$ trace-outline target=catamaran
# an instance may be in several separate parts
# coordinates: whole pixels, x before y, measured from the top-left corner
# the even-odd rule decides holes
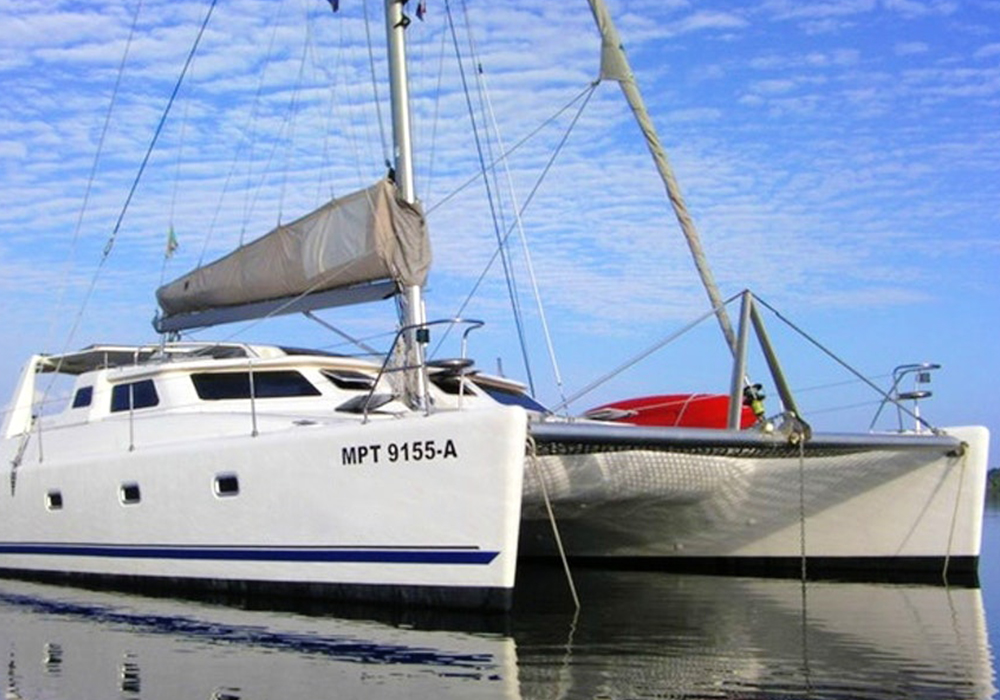
[[[569,417],[546,409],[515,381],[478,371],[465,351],[453,359],[427,361],[424,349],[432,323],[425,318],[422,291],[430,261],[427,227],[413,184],[402,2],[386,0],[396,155],[391,177],[324,206],[158,289],[160,341],[146,345],[94,345],[78,351],[29,358],[1,427],[0,571],[13,575],[158,586],[294,593],[449,606],[510,608],[519,556],[649,566],[682,565],[773,573],[905,572],[974,576],[980,552],[988,437],[984,427],[952,428],[894,434],[819,434],[800,417],[752,295],[745,293],[737,330],[725,318],[686,211],[677,212],[734,355],[730,394],[716,401],[726,417],[722,425],[642,423],[626,407]],[[391,349],[382,360],[372,361],[274,345],[183,341],[187,330],[390,298],[401,310]],[[602,33],[603,77],[619,81],[636,110],[675,206],[680,203],[655,133],[639,106],[637,88],[610,17],[600,1],[591,5]],[[745,366],[751,327],[760,342],[782,405],[779,415],[763,417]],[[43,414],[35,406],[39,385],[54,373],[72,381],[69,401],[59,413]],[[472,328],[479,321],[448,320]]]

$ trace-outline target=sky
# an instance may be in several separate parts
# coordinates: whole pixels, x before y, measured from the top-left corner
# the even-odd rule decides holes
[[[992,467],[1000,460],[1000,0],[759,1],[616,0],[608,3],[724,299],[749,289],[768,306],[763,318],[802,413],[818,430],[868,430],[881,400],[858,376],[885,390],[897,365],[937,362],[920,415],[936,426],[982,424],[992,431]],[[336,14],[325,0],[221,0],[213,10],[180,87],[174,91],[210,4],[207,0],[0,0],[0,367],[0,396],[9,397],[21,366],[33,352],[56,353],[96,343],[151,343],[158,285],[384,175],[390,146],[381,4],[342,0]],[[425,292],[429,318],[460,316],[487,321],[469,339],[479,367],[529,383],[542,402],[575,411],[638,394],[728,391],[731,362],[717,325],[704,317],[710,308],[656,171],[617,84],[597,80],[600,42],[586,1],[428,2],[426,16],[408,28],[417,193],[428,213],[434,262]],[[307,345],[351,353],[339,336],[299,316],[199,331],[192,338]],[[396,317],[391,302],[320,312],[326,323],[385,348]],[[780,410],[771,378],[754,350],[749,373],[764,386],[770,412]],[[457,353],[456,336],[436,332],[431,346],[439,357]],[[496,253],[498,237],[507,240],[509,283]],[[510,297],[517,299],[526,351],[519,346]],[[877,428],[898,428],[896,411],[884,410]],[[168,261],[163,254],[171,228],[180,246]],[[479,162],[495,165],[483,179]]]

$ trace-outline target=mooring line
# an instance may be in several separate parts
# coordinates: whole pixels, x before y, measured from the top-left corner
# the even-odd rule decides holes
[[[538,464],[535,440],[529,435],[527,439],[528,455],[540,484],[544,501],[556,544],[564,570],[573,601],[577,612],[579,612],[581,606],[569,565],[567,556],[562,541],[548,493],[541,470]]]

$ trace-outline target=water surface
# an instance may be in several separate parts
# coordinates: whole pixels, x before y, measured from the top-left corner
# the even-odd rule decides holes
[[[525,574],[516,611],[510,616],[476,616],[327,606],[289,611],[285,603],[231,600],[207,602],[145,597],[0,580],[0,650],[5,666],[5,698],[112,698],[177,699],[462,697],[467,698],[753,698],[776,697],[851,698],[994,698],[995,652],[1000,639],[1000,510],[988,511],[979,589],[938,586],[815,582],[581,570],[574,573],[584,609],[575,616],[559,569],[533,569]]]

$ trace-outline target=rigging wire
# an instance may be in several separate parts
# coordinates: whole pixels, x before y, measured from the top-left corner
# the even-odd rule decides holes
[[[168,260],[172,255],[177,245],[175,235],[174,220],[179,186],[184,144],[189,113],[190,102],[186,102],[181,126],[175,166],[175,171],[170,203],[168,225],[168,239],[161,266],[159,285],[163,285]]]
[[[277,222],[279,226],[282,219],[284,202],[287,190],[288,174],[290,167],[290,159],[294,153],[295,133],[300,99],[304,77],[308,49],[311,44],[311,23],[307,15],[305,23],[306,29],[306,34],[301,53],[298,72],[286,119],[288,125],[285,152],[285,164],[282,172],[281,185],[279,189],[279,197]]]
[[[224,200],[239,164],[240,155],[248,141],[243,140],[238,146],[234,156],[233,161],[225,180],[211,220],[203,240],[196,267],[200,267],[202,264],[221,212]],[[240,234],[240,242],[242,246],[243,235],[245,230],[245,226]]]
[[[472,104],[467,80],[462,60],[450,4],[446,0],[445,7],[468,111],[470,119],[484,185],[497,239],[499,256],[503,265],[508,293],[511,302],[514,319],[530,391],[534,394],[534,382],[527,354],[523,323],[516,301],[516,294],[513,288],[509,262],[505,253],[505,248],[501,232],[497,225],[497,208],[493,192],[490,188],[483,148]]]
[[[119,66],[108,107],[102,127],[74,230],[70,248],[70,254],[55,308],[60,308],[64,301],[69,279],[69,270],[73,266],[83,220],[87,210],[97,170],[124,73],[125,68],[141,12],[143,1],[139,0],[135,9],[126,43]],[[43,389],[41,398],[38,402],[40,415],[50,402],[49,396],[53,389],[63,363],[64,356],[75,336],[90,297],[94,289],[104,261],[103,256],[91,282],[83,302],[65,339],[54,371]],[[54,332],[56,314],[48,332],[50,337]],[[20,448],[19,452],[27,447],[28,431]]]
[[[62,282],[56,304],[57,309],[62,307],[70,276],[69,271],[73,267],[83,221],[89,202],[98,167],[123,76],[143,4],[143,0],[137,1],[129,32],[120,62],[108,107],[98,140],[97,147],[88,177],[83,197],[74,228],[70,246],[70,253],[66,271],[62,276]],[[76,325],[66,339],[63,351],[68,347],[72,339]],[[48,333],[49,338],[54,334],[55,320],[59,315],[54,317]]]
[[[389,149],[387,145],[387,139],[381,109],[381,102],[379,97],[372,37],[371,38],[370,21],[368,11],[368,2],[362,1],[363,12],[370,68],[370,75],[372,83],[372,89],[376,112],[376,119],[379,129],[382,151],[383,160],[386,168],[391,168],[392,164],[389,157]]]
[[[461,0],[461,7],[464,20],[470,60],[476,67],[475,74],[476,93],[482,117],[486,162],[496,163],[493,153],[494,143],[490,135],[491,117],[494,134],[499,143],[499,132],[486,89],[485,72],[480,60],[474,37],[473,28],[469,15],[467,1]],[[512,259],[507,236],[500,238],[499,232],[508,228],[506,219],[498,168],[492,167],[483,172],[484,178],[492,177],[494,190],[497,194],[497,207],[494,224],[498,240],[503,247],[503,254],[509,263],[504,266],[512,296],[511,303],[515,317],[524,323],[524,315],[517,277],[517,271]],[[516,199],[506,160],[502,161],[507,177],[510,195],[516,213]],[[530,362],[528,356],[526,339],[519,332],[519,339],[523,346],[522,351],[527,366]],[[531,367],[527,367],[528,382],[533,395],[535,392]],[[497,146],[502,152],[502,142]]]
[[[515,220],[511,228],[516,228],[520,239],[526,269],[537,309],[545,343],[560,398],[565,399],[563,382],[548,321],[535,272],[518,201],[507,159],[501,158],[499,162],[502,166]],[[481,98],[485,103],[485,109],[489,117],[488,121],[491,126],[500,151],[505,149],[488,88],[486,74],[480,68],[479,75]],[[504,237],[505,241],[509,236],[509,231]]]
[[[155,130],[153,136],[140,165],[112,232],[105,246],[99,265],[99,270],[107,260],[114,246],[126,213],[161,133],[197,50],[199,44],[218,0],[211,0],[210,6],[201,25],[168,101]]]
[[[594,92],[598,83],[592,83],[587,88],[531,134],[513,147],[501,159],[512,153],[529,139],[536,134],[546,125],[551,123],[569,107],[578,101],[581,97],[585,98],[556,148],[549,159],[521,207],[517,216],[522,218],[562,149]],[[486,265],[455,316],[461,317],[500,254],[503,245],[515,229],[512,225],[504,234],[501,244],[497,246],[490,260]],[[479,178],[478,174],[464,184],[444,201],[452,197],[469,183]],[[495,163],[490,167],[496,167]]]
[[[305,41],[299,71],[299,82],[296,87],[296,92],[289,104],[286,114],[290,111],[294,111],[302,87],[304,71],[304,63],[309,57],[313,61],[312,65],[322,73],[329,85],[336,85],[341,83],[336,74],[332,74],[326,64],[317,58],[315,41]],[[280,137],[287,131],[290,135],[293,131],[294,123],[291,117],[286,116],[281,128],[269,155],[265,166],[257,184],[253,188],[258,196],[263,187],[266,173],[270,171],[270,164],[274,161]],[[244,334],[265,319],[263,318],[239,328],[220,342],[228,342]],[[344,23],[340,22],[340,38],[339,45],[340,49],[335,66],[339,66],[344,63],[342,59],[344,51]],[[359,154],[357,147],[357,138],[351,137],[350,142],[354,145],[355,161],[358,166],[359,178],[362,177]],[[335,108],[340,104],[337,100],[331,101],[332,106],[329,112],[331,120]],[[256,107],[260,100],[261,90],[259,85],[253,118],[256,118]],[[269,318],[280,313],[280,309],[273,312],[266,317]],[[250,206],[247,210],[246,216],[249,217],[254,206]],[[311,289],[300,294],[298,298],[307,295]],[[369,125],[370,120],[364,120],[365,127]],[[261,78],[261,85],[263,84],[264,74],[262,71]],[[186,333],[187,338],[193,336]],[[274,53],[269,50],[268,55]],[[237,168],[235,162],[233,169]],[[241,235],[241,246],[242,244],[242,233]],[[339,70],[334,72],[339,74]],[[368,143],[372,142],[369,138]],[[237,152],[237,160],[239,155]]]
[[[884,401],[892,403],[900,410],[916,420],[920,424],[937,434],[938,430],[914,412],[910,410],[900,402],[893,399],[890,394],[880,388],[872,381],[824,346],[765,301],[755,295],[754,299],[768,309],[780,320],[828,357],[845,369],[858,379],[876,392]]]
[[[441,31],[441,43],[439,51],[437,86],[434,92],[435,98],[432,120],[430,143],[428,151],[427,180],[423,190],[425,199],[430,199],[432,191],[436,150],[437,129],[439,122],[440,108],[444,69],[444,63],[447,35],[447,31]]]
[[[257,132],[259,109],[265,81],[280,24],[278,20],[281,10],[284,6],[284,0],[276,4],[274,12],[270,18],[271,33],[266,54],[268,60],[264,61],[260,74],[252,108],[248,119],[250,130],[249,137],[244,141],[250,144],[247,162],[246,181],[243,216],[239,238],[239,247],[243,246],[245,240],[246,226],[250,219],[256,203],[256,195],[251,184],[253,177],[254,153],[257,140],[256,136]],[[234,164],[239,156],[239,148],[234,158]],[[207,237],[205,244],[207,248]]]
[[[330,157],[330,136],[332,129],[331,125],[336,117],[343,136],[346,140],[352,154],[356,177],[359,188],[370,179],[364,172],[362,166],[363,162],[370,162],[370,158],[362,159],[358,139],[354,130],[353,115],[358,114],[363,106],[351,91],[352,86],[350,82],[342,81],[343,69],[347,44],[345,33],[346,22],[337,22],[339,30],[337,45],[337,52],[332,74],[324,61],[314,57],[314,67],[323,75],[327,86],[332,86],[329,110],[327,116],[327,127],[324,134],[324,161],[328,168],[327,178],[332,183],[334,178]],[[371,120],[362,118],[361,123],[367,132]],[[330,199],[335,196],[335,189],[331,184],[329,194]],[[372,139],[367,137],[363,142],[370,146]],[[342,99],[336,99],[334,95],[340,95]]]
[[[323,74],[326,79],[329,92],[330,105],[324,112],[322,158],[317,179],[317,188],[314,202],[317,206],[326,201],[335,197],[335,189],[333,185],[333,175],[330,154],[331,133],[333,129],[333,106],[336,94],[336,81],[331,78],[330,74],[326,69],[318,54],[318,42],[311,41],[309,45],[309,53],[313,69]],[[342,51],[337,54],[333,74],[338,76],[342,58]],[[344,22],[339,23],[342,39]],[[325,183],[327,187],[327,192],[322,191]]]
[[[492,168],[496,166],[500,159],[507,159],[556,120],[579,100],[585,97],[589,100],[589,95],[593,93],[596,87],[596,83],[591,83],[567,103],[525,136],[514,144],[510,149],[502,153],[497,161],[490,163],[488,167]],[[425,209],[425,213],[429,215],[455,197],[480,178],[480,173],[475,173],[444,197]]]
[[[713,307],[681,328],[632,357],[609,372],[590,383],[551,409],[553,413],[560,411],[628,369],[632,367],[694,328],[706,319],[711,317],[718,313],[718,309]],[[742,291],[721,302],[723,307],[741,297]]]
[[[113,249],[126,214],[160,135],[199,45],[218,0],[211,0],[211,2],[168,101],[155,130],[152,138],[134,178],[125,201],[117,217],[116,222],[104,248],[80,307],[67,338],[66,345],[67,348],[78,329],[85,310],[94,292],[103,268]]]

